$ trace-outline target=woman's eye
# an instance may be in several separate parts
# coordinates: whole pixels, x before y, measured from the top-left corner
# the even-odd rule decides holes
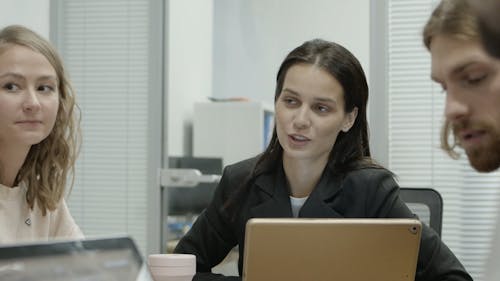
[[[290,105],[295,105],[299,102],[296,99],[290,98],[285,97],[283,100],[285,104]]]
[[[15,91],[19,90],[19,86],[13,83],[6,83],[5,85],[4,83],[3,89],[7,90],[8,91]]]
[[[330,111],[330,108],[327,106],[321,105],[317,105],[316,108],[317,111],[321,113],[326,113]]]
[[[42,85],[38,87],[37,90],[43,92],[52,92],[54,91],[54,87],[47,85]]]

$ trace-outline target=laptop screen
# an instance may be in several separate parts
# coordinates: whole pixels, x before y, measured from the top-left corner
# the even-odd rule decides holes
[[[52,281],[64,280],[68,281],[85,280],[99,281],[103,280],[137,281],[143,265],[142,259],[133,241],[127,237],[59,242],[50,242],[38,244],[31,244],[0,247],[0,280],[19,281],[23,280]]]
[[[421,235],[421,224],[418,220],[410,219],[374,219],[322,218],[318,219],[296,218],[254,218],[247,221],[245,241],[243,273],[243,281],[279,280],[296,281],[310,280],[319,281],[328,281],[332,280],[353,281],[365,280],[374,281],[413,281],[415,276]]]

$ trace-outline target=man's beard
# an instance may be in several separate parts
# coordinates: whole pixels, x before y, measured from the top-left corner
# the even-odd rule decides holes
[[[480,124],[480,128],[486,132],[491,137],[491,141],[489,141],[483,145],[470,148],[466,150],[464,149],[468,157],[470,165],[479,172],[492,172],[500,167],[500,129],[489,126],[485,124]],[[455,132],[455,138],[458,139],[456,133],[458,128],[467,127],[472,127],[476,128],[478,124],[461,124],[454,126]]]

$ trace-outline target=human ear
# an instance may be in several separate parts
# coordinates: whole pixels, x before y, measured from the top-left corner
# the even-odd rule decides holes
[[[348,132],[353,125],[356,119],[358,112],[358,108],[356,107],[354,107],[352,111],[347,114],[345,118],[344,123],[341,130],[346,133],[347,132]]]

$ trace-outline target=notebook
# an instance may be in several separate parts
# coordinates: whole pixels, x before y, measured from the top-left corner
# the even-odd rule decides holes
[[[333,280],[352,281],[414,281],[421,235],[421,224],[418,220],[410,219],[347,219],[255,218],[247,221],[244,253],[243,280],[248,281],[285,280],[290,281],[329,281]]]
[[[33,280],[40,281],[74,281],[78,280],[99,281],[122,281],[151,280],[146,266],[144,266],[142,258],[133,240],[127,236],[111,238],[75,241],[48,242],[32,244],[15,245],[0,247],[0,280],[19,281],[29,281]]]

